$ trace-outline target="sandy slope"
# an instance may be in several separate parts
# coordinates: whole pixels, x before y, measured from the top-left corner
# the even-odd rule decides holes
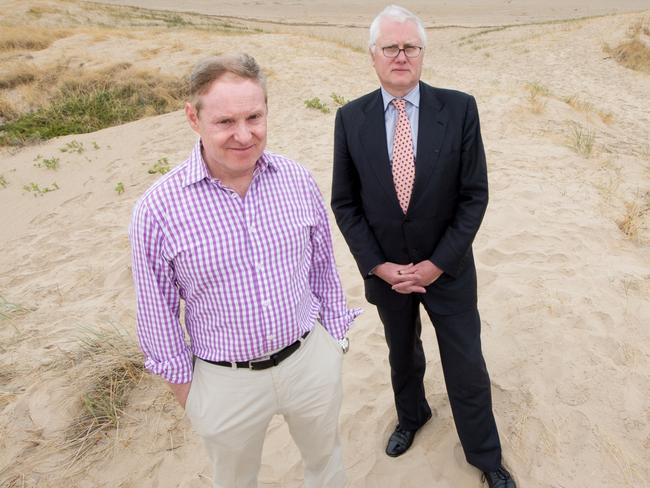
[[[490,170],[491,204],[475,245],[479,275],[484,350],[492,378],[495,409],[507,462],[524,488],[641,487],[650,485],[650,232],[647,214],[638,241],[627,240],[616,225],[628,201],[646,199],[650,188],[650,76],[623,69],[603,53],[602,44],[619,42],[640,14],[626,14],[573,22],[513,27],[490,32],[456,28],[431,30],[424,79],[432,84],[472,92],[479,104]],[[84,328],[134,328],[134,306],[126,231],[134,201],[157,177],[146,172],[159,158],[182,162],[195,141],[180,111],[84,135],[69,136],[0,155],[0,172],[10,184],[0,191],[0,297],[33,310],[0,323],[0,486],[56,487],[209,487],[210,469],[200,443],[160,382],[148,376],[135,391],[119,428],[97,446],[98,455],[65,472],[57,443],[79,406],[79,388],[72,375],[52,368],[65,351],[73,350]],[[33,55],[39,63],[69,57],[92,65],[127,60],[170,71],[185,70],[205,53],[245,50],[269,70],[270,149],[300,160],[311,170],[327,199],[329,193],[334,112],[325,114],[305,108],[303,101],[316,95],[333,107],[331,92],[351,99],[377,87],[366,53],[347,47],[361,44],[358,30],[343,31],[338,43],[283,26],[283,32],[237,36],[187,30],[135,30],[126,44],[118,30],[102,36],[79,33]],[[341,426],[350,487],[409,487],[472,488],[481,486],[478,473],[465,463],[451,419],[431,326],[423,334],[428,353],[427,394],[436,416],[422,431],[408,455],[394,461],[382,453],[394,420],[385,343],[376,312],[364,301],[361,280],[339,232],[334,231],[337,260],[350,303],[366,310],[351,333],[352,348],[345,361]],[[301,487],[299,454],[280,418],[271,424],[264,451],[260,487]],[[569,148],[572,122],[595,132],[595,152],[587,159]],[[549,90],[542,113],[533,113],[525,83],[538,83]],[[61,189],[36,198],[21,188],[33,181],[44,187],[56,182]],[[33,166],[37,156],[61,158],[61,168],[55,172]],[[590,113],[578,112],[562,100],[573,94],[594,106]],[[11,7],[14,23],[30,3],[1,1],[0,7]],[[60,152],[72,140],[83,144],[83,153]],[[70,1],[63,6],[79,18],[85,14]],[[361,19],[373,14],[352,2]],[[287,1],[285,16],[300,15]],[[228,14],[244,16],[230,1]],[[158,56],[144,55],[142,50],[160,48]],[[124,182],[125,194],[115,193],[116,182]],[[603,12],[612,6],[600,1]]]

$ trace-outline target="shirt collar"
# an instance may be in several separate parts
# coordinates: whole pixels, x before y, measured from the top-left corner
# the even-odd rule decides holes
[[[420,96],[420,87],[418,82],[415,87],[407,94],[402,98],[417,108],[419,108]],[[392,95],[381,86],[381,91],[384,107],[384,112],[386,111],[389,105],[393,99],[398,98]]]
[[[202,143],[200,139],[196,142],[189,159],[187,172],[185,174],[183,182],[183,187],[191,185],[205,179],[213,179],[209,172],[206,164],[202,156]],[[277,171],[277,165],[265,150],[256,163],[255,175],[263,173],[267,168],[273,171]]]

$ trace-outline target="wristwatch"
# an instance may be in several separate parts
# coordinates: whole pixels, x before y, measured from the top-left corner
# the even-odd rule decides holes
[[[345,337],[337,341],[341,348],[344,354],[348,352],[349,348],[349,341],[348,337]]]

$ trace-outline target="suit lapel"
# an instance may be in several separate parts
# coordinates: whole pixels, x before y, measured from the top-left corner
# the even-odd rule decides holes
[[[391,201],[399,208],[399,204],[394,186],[392,174],[388,157],[383,100],[379,89],[376,94],[368,104],[364,110],[365,118],[362,123],[360,133],[361,143],[368,162],[373,172],[388,195]]]
[[[436,97],[433,88],[426,84],[420,82],[420,104],[418,134],[416,157],[416,169],[414,186],[409,208],[412,208],[423,195],[430,179],[438,159],[444,138],[448,120],[448,114],[445,108]]]

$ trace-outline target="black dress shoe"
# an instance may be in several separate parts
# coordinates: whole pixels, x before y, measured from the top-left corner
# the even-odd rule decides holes
[[[483,477],[485,481],[487,481],[489,488],[516,488],[516,484],[512,478],[510,473],[501,465],[496,471],[483,472]]]
[[[388,441],[386,449],[386,455],[393,457],[398,457],[407,451],[412,444],[416,433],[419,428],[414,430],[408,430],[401,428],[399,424],[398,424]],[[432,417],[431,413],[422,425],[423,425]]]
[[[417,430],[409,430],[403,429],[398,425],[391,435],[388,441],[386,449],[386,453],[388,456],[395,457],[402,455],[411,446]]]

